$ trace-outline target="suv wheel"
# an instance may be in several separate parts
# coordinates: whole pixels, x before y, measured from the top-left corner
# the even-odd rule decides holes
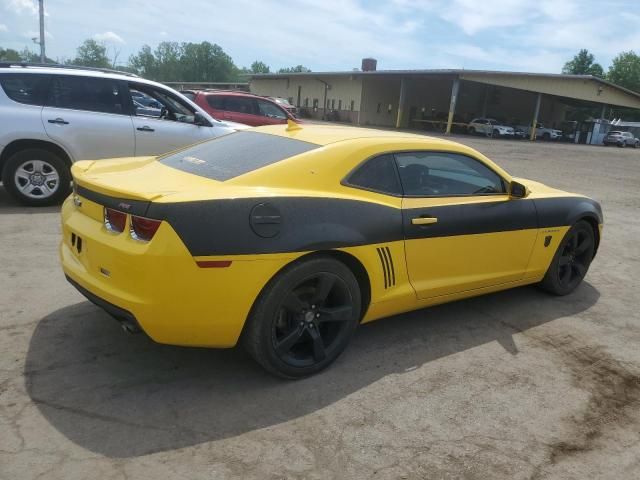
[[[70,171],[64,160],[54,153],[42,149],[34,148],[20,151],[13,154],[5,164],[2,176],[4,186],[11,196],[23,204],[33,206],[44,206],[59,203],[71,192],[71,178]]]

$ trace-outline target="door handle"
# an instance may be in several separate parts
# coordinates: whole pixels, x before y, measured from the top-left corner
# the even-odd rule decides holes
[[[412,224],[415,225],[429,225],[434,224],[438,222],[438,219],[434,217],[418,217],[412,219]]]
[[[139,131],[149,132],[153,132],[156,131],[148,126],[144,126],[142,127],[137,127],[138,132]]]
[[[50,119],[49,118],[48,123],[55,124],[66,125],[70,123],[66,121],[62,118],[59,117],[55,119]]]

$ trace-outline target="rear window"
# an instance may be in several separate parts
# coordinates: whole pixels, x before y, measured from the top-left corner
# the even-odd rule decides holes
[[[120,90],[119,82],[111,79],[92,77],[54,75],[47,104],[52,107],[115,114],[127,114],[129,109],[124,105],[126,101]]]
[[[233,133],[199,144],[160,158],[161,163],[185,172],[219,181],[225,181],[302,153],[318,148],[319,145],[283,137],[257,132],[250,132],[242,131]]]
[[[35,74],[5,74],[0,76],[0,84],[8,97],[13,100],[20,103],[32,105],[43,105],[47,86],[49,79],[49,75]]]

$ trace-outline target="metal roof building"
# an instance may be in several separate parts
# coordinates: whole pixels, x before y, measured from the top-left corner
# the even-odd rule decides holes
[[[458,124],[461,128],[474,117],[494,117],[512,124],[536,125],[539,121],[551,126],[570,119],[572,112],[581,109],[590,109],[599,112],[595,117],[605,118],[608,107],[640,109],[640,94],[590,75],[570,75],[454,69],[422,70],[374,70],[376,64],[363,61],[363,70],[339,72],[313,72],[278,74],[257,74],[251,76],[250,88],[253,93],[287,98],[307,116],[350,122],[355,124],[419,128],[427,125],[451,132]],[[530,135],[535,136],[534,127]]]

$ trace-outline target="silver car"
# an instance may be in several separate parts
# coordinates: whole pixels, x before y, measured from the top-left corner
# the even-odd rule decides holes
[[[48,67],[0,63],[0,177],[6,190],[21,203],[37,206],[53,204],[69,195],[71,182],[70,165],[77,160],[89,160],[113,157],[154,156],[200,141],[227,134],[235,130],[229,125],[214,119],[188,99],[166,86],[131,75],[113,71],[55,66]],[[153,98],[161,108],[139,108],[133,98]]]
[[[631,146],[635,148],[640,147],[640,140],[634,137],[634,136],[631,132],[621,131],[611,131],[603,138],[603,144],[606,146],[612,145],[616,145],[623,148],[627,146]]]

